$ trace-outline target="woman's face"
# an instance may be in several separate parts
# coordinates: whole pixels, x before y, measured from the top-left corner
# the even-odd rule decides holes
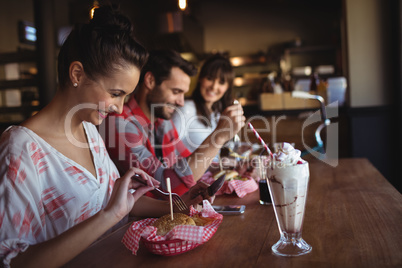
[[[90,122],[97,126],[111,113],[122,113],[125,97],[133,92],[139,81],[140,71],[136,66],[129,66],[131,67],[122,68],[116,73],[104,78],[94,81],[87,78],[85,80],[83,90],[83,94],[81,97],[80,105],[82,105],[82,120]]]
[[[208,77],[204,77],[200,79],[200,91],[201,95],[205,101],[206,105],[210,107],[212,106],[212,104],[221,99],[227,90],[228,90],[229,84],[228,82],[220,79],[219,77],[215,78]]]

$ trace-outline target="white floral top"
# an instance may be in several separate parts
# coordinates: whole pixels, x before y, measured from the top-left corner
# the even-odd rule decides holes
[[[96,170],[96,178],[87,170],[62,154],[28,128],[17,126],[10,127],[2,135],[0,141],[0,257],[7,268],[11,259],[21,251],[25,251],[28,246],[51,239],[95,214],[107,204],[115,181],[119,176],[117,169],[109,157],[103,142],[95,126],[90,123],[83,122]]]

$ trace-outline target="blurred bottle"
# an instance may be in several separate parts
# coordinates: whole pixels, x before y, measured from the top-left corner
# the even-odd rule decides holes
[[[266,80],[265,78],[262,82],[261,89],[261,93],[273,93],[274,91],[273,86],[273,82],[269,76],[268,75]]]
[[[281,81],[283,89],[286,92],[290,92],[294,90],[294,83],[292,78],[290,74],[285,74],[287,75],[282,76]]]
[[[281,78],[279,75],[277,78],[276,76],[273,87],[274,94],[282,94],[283,92],[283,88],[281,82]]]
[[[318,74],[315,73],[311,74],[310,79],[310,92],[311,90],[313,94],[316,93],[317,89],[317,75]]]
[[[320,80],[317,86],[317,94],[324,98],[325,104],[328,104],[328,83],[326,79],[320,79]]]

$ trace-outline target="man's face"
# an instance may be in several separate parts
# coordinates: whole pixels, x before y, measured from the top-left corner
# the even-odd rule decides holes
[[[177,107],[182,107],[184,104],[184,94],[188,92],[191,80],[189,76],[178,67],[173,67],[169,78],[163,81],[160,85],[156,85],[153,89],[147,96],[147,102],[150,109],[152,115],[157,118],[161,118],[167,120],[171,119]]]

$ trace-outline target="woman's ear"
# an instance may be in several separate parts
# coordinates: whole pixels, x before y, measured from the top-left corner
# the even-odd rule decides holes
[[[82,81],[84,74],[84,69],[82,63],[78,61],[75,61],[70,64],[69,72],[70,80],[72,84],[74,87],[78,87],[78,86]]]
[[[144,85],[145,85],[147,89],[152,90],[155,86],[155,78],[153,74],[151,73],[153,72],[147,72],[144,76]]]

